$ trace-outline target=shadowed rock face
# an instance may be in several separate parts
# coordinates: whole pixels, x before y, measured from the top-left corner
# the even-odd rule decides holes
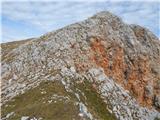
[[[21,44],[16,47],[13,46],[11,50],[6,50],[5,44],[2,44],[2,104],[4,105],[18,95],[24,93],[32,88],[39,86],[40,83],[45,80],[58,81],[62,82],[68,93],[75,94],[79,102],[77,105],[83,105],[90,103],[98,103],[95,101],[86,101],[85,99],[77,97],[80,93],[74,90],[78,87],[77,84],[84,84],[86,80],[91,84],[93,91],[99,94],[102,100],[106,105],[106,109],[115,115],[117,119],[124,120],[133,120],[137,119],[142,120],[153,120],[156,118],[160,117],[159,111],[160,107],[160,43],[157,37],[148,30],[138,25],[128,25],[122,22],[122,20],[116,16],[108,12],[101,12],[82,22],[76,23],[56,31],[48,33],[38,38],[32,39]],[[84,119],[106,119],[106,116],[104,116],[99,113],[95,113],[97,108],[96,105],[93,111],[89,106],[82,107],[88,111],[79,115]],[[94,97],[79,87],[79,91],[87,93],[85,97],[89,96]],[[103,108],[102,113],[107,112]],[[110,119],[114,119],[114,117],[110,117]],[[88,100],[92,100],[89,97]],[[37,117],[41,119],[41,116]],[[81,106],[80,111],[81,113]]]

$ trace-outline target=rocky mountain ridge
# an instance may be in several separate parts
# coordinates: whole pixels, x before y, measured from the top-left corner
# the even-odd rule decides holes
[[[108,112],[104,112],[111,117],[107,119],[132,120],[152,120],[160,118],[160,112],[159,114],[160,104],[160,43],[157,37],[147,29],[137,25],[130,25],[126,24],[118,17],[108,12],[103,11],[84,21],[70,25],[56,31],[48,33],[38,38],[31,39],[21,43],[7,46],[7,44],[2,45],[2,113],[3,119],[13,119],[19,112],[16,112],[16,108],[13,109],[4,107],[18,96],[20,96],[37,87],[44,81],[53,81],[51,82],[59,81],[64,87],[66,92],[75,95],[75,106],[79,108],[76,113],[77,118],[62,118],[67,120],[76,119],[84,120],[88,119],[93,120],[106,120],[108,116],[101,115],[105,108]],[[84,88],[93,90],[99,98],[93,98],[101,101],[107,106],[102,110],[100,109],[101,112],[97,113],[97,107],[90,108],[89,104],[97,102],[88,97],[92,93],[81,90],[78,86],[84,86],[88,86]],[[35,113],[33,116],[43,119],[52,119]],[[14,112],[11,116],[7,117],[8,114]],[[27,113],[27,117],[31,114]]]

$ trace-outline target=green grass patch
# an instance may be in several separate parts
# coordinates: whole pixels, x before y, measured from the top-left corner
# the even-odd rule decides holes
[[[6,103],[6,104],[2,106],[2,117],[6,116],[8,113],[13,112],[16,114],[12,116],[7,120],[17,120],[21,118],[23,116],[27,116],[40,118],[40,117],[44,119],[45,120],[72,120],[73,118],[77,120],[81,119],[78,117],[79,109],[78,107],[74,105],[74,103],[76,99],[71,94],[66,92],[63,85],[59,82],[58,81],[54,82],[50,82],[48,81],[46,82],[42,82],[39,86],[28,91],[12,99],[13,100]],[[59,96],[67,96],[71,99],[68,101],[62,101],[56,100],[56,104],[55,102],[48,103],[48,100],[55,94],[56,94]],[[41,92],[45,90],[46,94],[42,94]],[[5,105],[9,105],[7,106],[5,108]]]
[[[61,82],[57,81],[47,81],[43,82],[37,87],[29,90],[23,94],[19,95],[15,97],[4,105],[2,107],[2,117],[4,117],[9,113],[14,112],[15,114],[11,116],[8,120],[17,120],[21,118],[23,116],[27,116],[31,117],[42,118],[45,120],[71,120],[73,119],[78,120],[82,120],[83,119],[78,116],[79,112],[79,106],[75,105],[75,104],[78,100],[74,94],[74,93],[67,92]],[[96,90],[92,87],[92,84],[88,81],[87,80],[82,83],[76,83],[74,80],[71,82],[75,83],[71,87],[72,90],[80,95],[81,102],[83,102],[86,106],[88,110],[93,116],[95,118],[97,118],[97,120],[116,120],[114,114],[109,113],[109,112],[106,107],[106,103],[102,100],[100,94],[98,94]],[[69,101],[56,99],[51,97],[55,95],[55,94],[59,96],[64,96],[69,98]],[[52,98],[52,102],[50,104],[49,102]],[[77,91],[78,88],[81,91]],[[83,91],[84,95],[83,97],[82,93]]]
[[[94,117],[95,117],[99,120],[116,120],[116,117],[107,110],[106,106],[107,106],[105,102],[102,99],[99,93],[97,93],[97,91],[93,88],[91,83],[90,82],[86,80],[86,81],[83,82],[85,83],[76,84],[75,87],[76,87],[83,92],[86,97],[86,100],[83,96],[82,94],[81,97],[81,98],[84,103],[86,103],[86,105],[88,109]]]

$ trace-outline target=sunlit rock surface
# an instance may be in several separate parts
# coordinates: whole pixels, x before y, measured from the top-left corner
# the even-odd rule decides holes
[[[130,25],[126,24],[118,17],[108,12],[100,12],[84,21],[70,25],[58,30],[46,34],[38,38],[29,39],[22,42],[3,43],[2,46],[2,98],[2,119],[5,120],[29,119],[60,120],[130,120],[154,120],[160,118],[160,52],[160,43],[157,37],[147,29],[137,25]],[[60,110],[62,115],[56,114]],[[42,108],[46,110],[41,111]]]

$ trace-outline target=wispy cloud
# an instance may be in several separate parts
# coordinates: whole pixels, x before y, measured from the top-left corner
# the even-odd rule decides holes
[[[118,2],[118,1],[114,2],[103,0],[97,2],[97,0],[91,0],[90,2],[86,2],[86,0],[78,0],[78,3],[73,0],[68,0],[71,2],[68,2],[64,0],[59,1],[55,0],[44,2],[39,2],[27,0],[28,1],[20,2],[3,2],[2,5],[2,34],[3,34],[2,38],[3,42],[8,40],[10,39],[14,40],[19,38],[23,38],[35,36],[39,35],[46,32],[58,29],[72,23],[83,20],[87,18],[100,11],[106,10],[110,11],[119,16],[121,16],[124,21],[130,24],[138,24],[144,26],[148,28],[158,36],[160,36],[159,22],[159,8],[158,8],[160,4],[158,1],[148,2],[132,2],[133,0],[131,2],[125,1]],[[15,26],[14,23],[17,23]],[[10,21],[8,22],[5,21]]]
[[[56,1],[61,2],[86,2],[90,3],[97,2],[119,2],[124,1],[122,2],[127,1],[131,1],[135,2],[136,1],[141,2],[139,1],[152,2],[156,2],[159,0],[87,0],[89,1],[83,0],[3,0],[1,1],[5,1],[9,2],[7,1],[11,2],[15,1],[18,2],[31,1],[39,2],[42,1],[51,2],[49,1],[54,2],[58,2]]]

